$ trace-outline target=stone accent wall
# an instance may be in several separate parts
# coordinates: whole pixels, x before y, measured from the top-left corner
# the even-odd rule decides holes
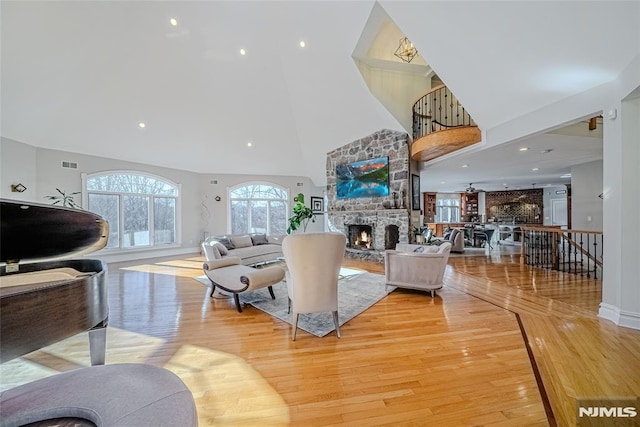
[[[401,243],[409,242],[410,212],[410,193],[409,136],[405,133],[385,129],[341,147],[328,153],[326,166],[327,180],[328,217],[331,225],[334,229],[348,235],[347,224],[362,224],[371,225],[373,230],[373,247],[375,251],[383,252],[385,248],[385,229],[387,225],[396,225],[399,230],[399,239]],[[389,157],[389,196],[346,199],[337,199],[336,190],[336,166],[347,163],[371,159],[379,157]],[[394,208],[393,192],[396,192],[399,208]]]
[[[396,192],[400,199],[404,193],[404,206],[410,210],[409,187],[409,138],[406,133],[390,130],[382,130],[363,138],[355,141],[328,153],[326,166],[328,207],[328,211],[341,210],[371,210],[384,209],[383,203],[386,201],[393,205],[392,193]],[[336,192],[336,165],[372,159],[379,157],[389,157],[389,197],[377,197],[346,199],[337,199]]]
[[[409,211],[400,209],[357,211],[329,212],[329,218],[335,230],[343,233],[348,236],[348,225],[355,224],[369,225],[372,227],[373,243],[373,249],[379,251],[385,251],[385,231],[387,225],[396,225],[399,229],[400,243],[408,243],[409,227]]]

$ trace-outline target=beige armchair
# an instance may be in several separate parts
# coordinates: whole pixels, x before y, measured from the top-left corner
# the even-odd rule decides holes
[[[452,246],[450,242],[445,242],[438,246],[427,246],[403,244],[398,244],[395,250],[385,250],[385,272],[386,284],[404,288],[429,291],[432,297],[436,296],[435,291],[442,288],[444,272],[448,261],[450,251]]]
[[[296,340],[298,317],[300,313],[332,312],[337,336],[340,337],[338,313],[338,300],[337,287],[340,268],[345,253],[346,239],[342,233],[301,233],[285,237],[282,243],[282,247],[287,268],[286,280],[291,307],[293,323],[293,332],[292,339]]]

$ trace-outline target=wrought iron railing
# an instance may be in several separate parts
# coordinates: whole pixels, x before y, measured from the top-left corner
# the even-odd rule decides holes
[[[563,271],[595,279],[602,278],[603,260],[603,232],[580,230],[563,230],[559,228],[543,227],[522,227],[523,236],[521,258],[525,264],[537,267]]]
[[[418,100],[413,107],[413,137],[414,141],[421,137],[437,131],[458,127],[462,127],[477,126],[469,114],[446,86],[442,85],[433,89]]]

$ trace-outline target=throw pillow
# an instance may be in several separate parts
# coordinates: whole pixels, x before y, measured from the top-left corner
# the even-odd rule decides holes
[[[413,252],[420,253],[424,252],[424,246],[418,246],[420,247],[416,247],[413,251]]]
[[[221,242],[217,241],[215,241],[213,245],[219,252],[221,256],[228,255],[228,251],[227,247],[222,244]]]
[[[216,240],[226,247],[227,250],[235,249],[235,245],[233,243],[229,238],[225,237],[216,238]]]
[[[251,236],[251,239],[254,246],[266,244],[270,243],[268,242],[266,234],[256,234]]]
[[[252,236],[246,235],[242,235],[244,236],[237,236],[231,237],[231,240],[235,248],[251,247],[253,244],[251,237]]]

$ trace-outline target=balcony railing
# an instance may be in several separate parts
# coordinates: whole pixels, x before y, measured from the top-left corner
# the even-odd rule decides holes
[[[595,231],[575,230],[563,230],[558,228],[542,227],[523,227],[523,237],[521,257],[521,261],[528,265],[571,273],[596,279],[602,278],[603,260],[603,233]]]
[[[414,141],[422,137],[434,132],[460,127],[464,127],[477,126],[469,114],[446,86],[442,85],[433,89],[418,100],[413,107],[413,137]]]

